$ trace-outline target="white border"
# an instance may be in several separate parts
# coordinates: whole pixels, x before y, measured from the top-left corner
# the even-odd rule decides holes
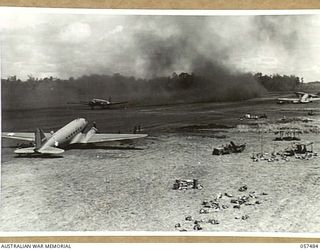
[[[279,232],[275,233],[267,232],[198,232],[192,231],[188,232],[170,231],[77,231],[79,232],[71,231],[29,231],[25,232],[0,232],[0,237],[18,237],[25,236],[23,237],[34,236],[181,236],[211,236],[224,237],[222,236],[231,237],[276,237],[278,238],[283,237],[306,238],[320,238],[320,233],[285,233]]]
[[[292,10],[170,10],[122,9],[94,9],[72,8],[46,8],[24,7],[0,7],[0,14],[44,14],[94,14],[117,15],[160,15],[197,16],[237,16],[270,15],[320,15],[320,9]],[[167,231],[81,231],[77,232],[71,231],[31,231],[29,232],[0,232],[0,237],[31,236],[220,236],[253,237],[284,237],[307,238],[320,238],[320,233],[281,233],[261,232],[189,232]],[[1,75],[1,68],[0,70],[0,77]]]
[[[94,14],[117,15],[167,15],[190,16],[237,16],[270,15],[307,15],[320,14],[320,9],[287,10],[181,10],[149,9],[95,9],[73,8],[58,8],[24,7],[4,7],[0,6],[0,14],[19,14],[23,13],[34,14],[40,14],[44,13],[49,14]]]

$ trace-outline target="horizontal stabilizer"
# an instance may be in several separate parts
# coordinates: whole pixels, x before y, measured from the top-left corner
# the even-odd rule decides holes
[[[51,147],[46,147],[46,148],[38,150],[37,152],[43,154],[60,154],[64,152],[64,150],[59,148]]]
[[[31,147],[27,148],[20,148],[15,150],[14,153],[19,154],[60,154],[64,152],[64,150],[62,149],[57,148],[53,147],[47,147],[44,149],[39,150],[35,150],[35,147]]]
[[[35,147],[29,147],[27,148],[20,148],[15,150],[14,153],[19,154],[35,154]]]

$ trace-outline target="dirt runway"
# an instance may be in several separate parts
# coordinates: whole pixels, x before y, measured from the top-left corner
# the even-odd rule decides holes
[[[20,111],[4,111],[2,118],[3,131],[33,131],[37,126],[47,131],[55,130],[77,117],[84,117],[91,121],[95,121],[99,130],[103,133],[129,132],[137,125],[141,125],[144,133],[149,133],[149,138],[138,141],[135,149],[77,149],[66,151],[62,158],[16,158],[13,153],[13,143],[2,141],[2,181],[0,219],[0,231],[176,231],[181,230],[194,231],[194,220],[199,220],[203,231],[222,232],[320,232],[320,187],[319,157],[315,157],[309,160],[300,160],[293,157],[286,161],[269,162],[265,161],[253,162],[250,156],[261,151],[268,152],[285,148],[289,142],[273,142],[274,134],[270,132],[258,133],[259,126],[271,127],[291,125],[306,130],[300,137],[305,141],[314,141],[314,152],[320,152],[320,138],[315,129],[320,125],[320,114],[307,118],[305,108],[320,109],[320,104],[313,103],[307,106],[295,105],[276,105],[272,99],[266,98],[233,103],[217,103],[138,107],[129,107],[125,109],[93,110],[68,108],[62,109],[47,109]],[[243,153],[218,156],[212,155],[212,147],[228,144],[231,140],[237,143],[246,143],[247,147]],[[198,190],[172,190],[174,179],[197,179],[204,189]],[[219,193],[223,194],[219,202],[227,208],[203,214],[200,213],[202,201],[214,199]],[[252,205],[234,208],[230,198],[223,193],[229,193],[236,197],[243,195],[255,194],[254,201],[260,201]],[[269,118],[262,120],[244,120],[239,118],[249,112],[255,114],[266,114]],[[287,118],[302,118],[284,125],[276,123],[285,116]],[[243,184],[249,188],[243,192],[238,190]],[[219,224],[207,223],[211,219],[219,220]],[[193,221],[186,220],[186,216],[191,216]],[[313,119],[309,122],[303,122],[302,119]]]

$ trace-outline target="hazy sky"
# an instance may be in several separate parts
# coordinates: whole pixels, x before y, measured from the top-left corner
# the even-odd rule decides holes
[[[282,16],[213,16],[209,17],[189,16],[141,16],[53,14],[2,14],[0,16],[0,30],[2,50],[1,62],[3,79],[10,75],[16,75],[25,80],[28,74],[37,77],[55,76],[62,78],[77,77],[87,74],[112,74],[117,72],[138,77],[151,77],[159,75],[170,75],[174,71],[179,72],[183,71],[192,72],[199,60],[211,60],[219,63],[235,71],[261,72],[265,74],[294,74],[303,78],[307,81],[320,80],[320,15]]]

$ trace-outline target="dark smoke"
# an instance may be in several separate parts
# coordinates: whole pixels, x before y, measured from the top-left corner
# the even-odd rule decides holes
[[[253,39],[262,42],[269,41],[276,46],[284,48],[288,53],[293,52],[295,47],[299,42],[299,34],[301,34],[300,26],[306,21],[300,16],[289,16],[283,15],[285,16],[255,16],[253,22],[255,26],[255,32],[250,33]]]
[[[90,99],[94,97],[107,99],[111,95],[115,101],[125,100],[149,103],[163,103],[201,101],[233,101],[252,98],[261,95],[267,91],[256,81],[252,74],[248,73],[237,66],[243,57],[254,58],[267,48],[276,53],[276,56],[290,62],[297,46],[301,45],[301,37],[298,32],[308,23],[309,19],[298,16],[235,16],[231,17],[137,16],[128,16],[124,25],[124,32],[118,37],[114,36],[108,43],[103,40],[95,42],[102,34],[97,24],[97,33],[92,33],[92,41],[65,46],[54,42],[54,37],[50,37],[51,33],[60,32],[56,26],[54,30],[43,29],[37,37],[47,55],[55,59],[52,64],[57,68],[57,73],[66,77],[75,76],[75,81],[61,81],[50,88],[52,84],[48,83],[41,88],[35,83],[32,88],[28,84],[19,88],[21,95],[30,97],[28,101],[20,100],[22,108],[28,106],[32,99],[39,106],[55,106],[64,105],[63,100],[73,101]],[[173,72],[179,74],[184,72],[192,76],[186,85],[172,79]],[[19,97],[18,91],[8,91],[4,89],[3,93],[8,101],[12,100],[12,105],[17,106],[16,101]],[[112,76],[116,71],[121,74]],[[274,72],[261,72],[269,74]]]
[[[265,89],[257,83],[252,74],[241,72],[225,62],[236,45],[234,40],[230,41],[227,39],[223,40],[219,35],[220,32],[210,26],[209,17],[191,17],[187,18],[168,18],[170,19],[156,18],[158,27],[176,27],[175,32],[169,36],[164,37],[161,32],[142,32],[135,36],[135,44],[140,54],[145,55],[143,58],[147,77],[155,77],[164,76],[176,71],[184,70],[195,75],[193,86],[189,91],[181,93],[186,100],[203,101],[226,101],[252,98],[265,93]],[[218,24],[222,20],[217,20]]]
[[[257,97],[266,92],[266,91],[256,80],[253,75],[249,73],[231,72],[227,67],[215,62],[209,61],[205,61],[201,57],[199,61],[195,61],[194,70],[195,75],[199,76],[197,83],[201,88],[199,90],[199,94],[202,94],[201,99],[207,101],[234,101],[248,99],[255,97]]]
[[[165,39],[159,36],[153,34],[147,33],[135,35],[136,45],[139,51],[144,62],[144,70],[146,78],[154,78],[154,77],[167,75],[173,72],[179,64],[180,60],[183,56],[188,45],[184,39],[180,36],[174,36]]]

